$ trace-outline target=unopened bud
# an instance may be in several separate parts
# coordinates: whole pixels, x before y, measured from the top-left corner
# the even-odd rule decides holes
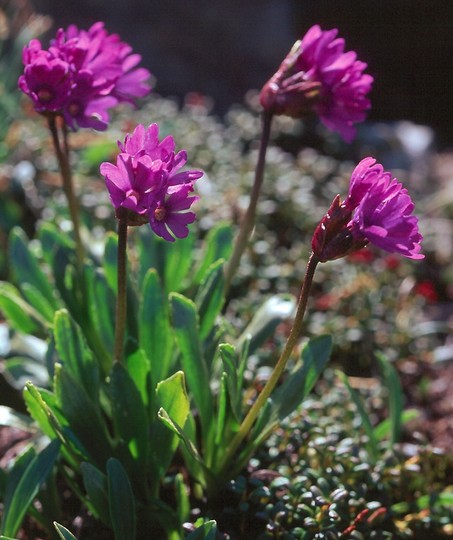
[[[364,238],[356,238],[352,233],[348,227],[352,214],[351,210],[347,209],[341,202],[339,194],[334,199],[328,211],[316,228],[312,240],[312,248],[313,252],[321,262],[325,262],[343,257],[352,252],[364,247],[369,242]]]

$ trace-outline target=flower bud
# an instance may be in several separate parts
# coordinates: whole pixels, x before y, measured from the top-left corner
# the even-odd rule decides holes
[[[315,230],[312,240],[312,250],[320,262],[325,262],[342,257],[365,246],[369,241],[365,239],[356,239],[347,226],[351,218],[352,212],[345,207],[341,202],[339,194],[334,199],[328,211]]]

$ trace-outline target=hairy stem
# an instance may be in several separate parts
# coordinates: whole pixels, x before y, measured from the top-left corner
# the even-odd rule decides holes
[[[231,282],[238,268],[242,255],[246,248],[255,223],[256,209],[259,196],[264,177],[265,161],[266,153],[269,142],[272,114],[268,112],[263,112],[263,125],[260,144],[258,159],[255,171],[255,176],[249,203],[246,213],[242,221],[238,235],[236,238],[232,255],[227,266],[225,276],[225,295],[227,295],[231,285]]]

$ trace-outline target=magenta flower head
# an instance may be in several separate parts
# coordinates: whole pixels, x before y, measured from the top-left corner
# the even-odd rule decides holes
[[[371,89],[373,77],[363,72],[368,65],[358,60],[355,51],[344,52],[345,44],[343,38],[337,38],[338,29],[322,31],[319,25],[312,26],[302,39],[297,41],[275,74],[265,85],[260,94],[260,101],[264,109],[273,114],[283,114],[297,118],[301,118],[315,113],[330,130],[338,132],[349,143],[355,136],[355,124],[364,120],[370,105],[367,95]]]
[[[178,238],[184,238],[189,234],[187,225],[195,221],[196,217],[189,207],[199,198],[193,194],[195,181],[203,175],[202,171],[192,170],[180,170],[186,164],[187,156],[185,151],[175,152],[175,141],[170,135],[159,141],[159,128],[155,123],[146,128],[139,124],[131,135],[126,135],[124,143],[119,143],[120,153],[117,158],[116,165],[107,162],[101,163],[100,172],[105,178],[107,188],[118,219],[127,220],[128,225],[141,225],[148,222],[155,234],[171,242]]]
[[[24,73],[19,79],[18,84],[20,89],[30,97],[33,102],[35,110],[43,114],[56,112],[63,109],[71,92],[70,67],[68,63],[61,59],[53,56],[47,51],[42,50],[38,40],[32,40],[27,48],[23,51],[23,61],[25,65]]]
[[[121,102],[134,103],[137,98],[146,96],[151,91],[148,82],[150,74],[147,69],[136,67],[142,57],[132,53],[131,47],[121,41],[118,35],[107,33],[102,22],[97,22],[87,32],[71,25],[66,31],[60,29],[48,50],[43,50],[39,41],[33,39],[23,52],[24,74],[19,78],[18,87],[33,100],[35,110],[43,114],[50,114],[63,116],[67,124],[73,129],[80,127],[91,127],[98,130],[106,130],[109,120],[108,110]]]
[[[352,172],[348,197],[341,203],[339,195],[335,198],[329,210],[315,231],[312,242],[313,251],[321,262],[338,258],[366,246],[369,242],[390,253],[396,253],[411,259],[423,259],[424,255],[420,253],[423,238],[419,231],[417,217],[413,215],[414,205],[406,189],[389,173],[384,171],[374,158],[369,157],[362,160]]]

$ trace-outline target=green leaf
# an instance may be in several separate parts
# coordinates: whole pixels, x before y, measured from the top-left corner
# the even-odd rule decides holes
[[[219,445],[222,440],[225,436],[228,431],[225,426],[226,422],[227,414],[227,398],[228,392],[227,388],[228,384],[227,382],[228,376],[225,372],[222,375],[220,383],[220,391],[218,401],[217,421],[216,430],[215,444]]]
[[[197,306],[200,319],[200,339],[205,339],[210,333],[215,323],[217,317],[220,313],[225,301],[224,292],[224,288],[225,284],[223,268],[224,260],[219,260],[209,267],[198,291],[195,301]]]
[[[85,277],[87,285],[88,296],[87,301],[90,320],[92,330],[96,333],[98,348],[102,348],[102,356],[107,358],[105,365],[110,364],[113,355],[115,299],[105,276],[100,269],[96,269],[91,265],[85,265]]]
[[[320,375],[329,361],[332,348],[332,338],[328,335],[321,335],[308,341],[302,350],[301,361],[287,377],[285,381],[275,390],[261,412],[253,429],[248,442],[234,465],[234,470],[239,471],[245,465],[251,454],[270,434],[273,429],[284,419],[297,409],[313,388]]]
[[[176,505],[178,520],[181,524],[186,522],[189,520],[191,507],[189,495],[189,491],[183,476],[181,473],[175,474],[175,489]]]
[[[217,523],[213,520],[209,520],[211,521],[207,521],[187,536],[186,536],[185,540],[216,540],[217,536]]]
[[[76,272],[72,258],[73,253],[60,246],[56,248],[53,263],[53,273],[57,289],[66,306],[72,315],[79,318],[86,317],[81,311],[80,300],[83,296],[80,284],[76,277]]]
[[[72,431],[88,453],[91,461],[101,469],[107,458],[113,454],[107,433],[107,429],[104,421],[100,414],[99,407],[95,405],[79,382],[62,366],[56,365],[54,385],[56,396],[63,415]]]
[[[90,144],[84,147],[81,153],[81,158],[89,167],[99,169],[100,162],[111,160],[118,150],[117,145],[109,138],[102,138],[94,141],[90,141]]]
[[[184,280],[187,274],[193,265],[193,250],[196,236],[191,234],[183,239],[178,239],[175,243],[164,242],[165,256],[164,279],[165,289],[167,293],[181,291],[184,285]]]
[[[420,510],[429,509],[442,506],[453,508],[453,491],[442,491],[444,492],[437,493],[435,492],[429,495],[423,495],[418,498],[416,502]]]
[[[43,222],[40,226],[38,232],[38,236],[41,242],[43,256],[46,262],[54,269],[55,257],[57,250],[63,250],[69,259],[74,259],[74,254],[75,244],[69,235],[62,232],[51,222]]]
[[[349,391],[350,395],[356,406],[361,419],[363,428],[368,438],[368,442],[367,447],[370,454],[370,460],[374,465],[379,457],[379,453],[378,440],[361,397],[358,391],[353,388],[352,387],[346,375],[342,372],[338,372],[338,375]]]
[[[384,385],[387,389],[389,402],[388,407],[391,424],[391,428],[390,445],[392,446],[400,440],[402,427],[403,403],[403,393],[400,380],[397,371],[385,356],[379,353],[377,357],[384,379]]]
[[[277,416],[277,420],[280,421],[289,416],[309,394],[329,361],[332,349],[332,339],[330,335],[322,335],[311,339],[304,345],[301,356],[302,365],[289,374],[285,382],[276,389],[272,397],[274,405],[274,412]]]
[[[89,462],[83,462],[81,465],[81,470],[85,489],[92,505],[98,516],[106,525],[111,526],[109,509],[108,486],[107,476]]]
[[[32,459],[23,473],[14,490],[14,494],[10,500],[5,501],[4,514],[0,532],[8,536],[14,536],[17,532],[26,513],[28,508],[37,494],[41,485],[46,479],[53,467],[58,456],[60,447],[60,442],[54,439],[43,451]]]
[[[48,277],[41,270],[34,254],[29,250],[28,241],[24,232],[18,228],[14,228],[10,234],[9,243],[10,262],[13,275],[18,284],[28,283],[34,286],[47,300],[54,310],[57,310],[59,306],[54,294],[54,289]]]
[[[231,407],[234,416],[237,421],[241,421],[241,404],[242,394],[238,385],[238,361],[235,348],[233,345],[225,343],[219,346],[219,350],[224,370],[227,375],[226,380]]]
[[[31,380],[36,384],[40,386],[49,386],[49,377],[47,369],[43,364],[33,359],[26,357],[11,357],[4,361],[4,367],[3,376],[12,387],[18,390],[22,390],[27,382]]]
[[[55,311],[54,307],[50,304],[44,295],[34,286],[28,283],[24,283],[21,285],[21,289],[24,296],[29,303],[37,312],[41,314],[46,321],[52,325]]]
[[[143,478],[143,472],[146,468],[148,448],[148,420],[146,410],[141,398],[140,393],[126,369],[121,363],[115,361],[110,374],[110,381],[109,388],[111,397],[113,421],[116,435],[126,444],[133,461],[135,462],[135,467],[138,477]]]
[[[62,525],[56,522],[53,522],[54,526],[59,536],[62,540],[77,540],[75,536],[66,528]]]
[[[156,269],[161,280],[165,279],[164,269],[165,269],[165,242],[152,233],[149,227],[139,227],[136,236],[136,244],[138,252],[139,266],[139,276],[138,283],[142,284],[149,270],[152,268]]]
[[[16,458],[13,466],[8,472],[4,489],[3,507],[7,508],[11,505],[15,492],[20,481],[30,464],[36,456],[35,448],[31,445],[27,445],[23,451]]]
[[[156,270],[151,268],[147,273],[144,280],[142,288],[139,312],[139,340],[141,348],[144,350],[151,364],[151,376],[154,385],[168,376],[173,352],[173,343],[174,339],[172,334],[170,325],[168,301]]]
[[[381,441],[386,438],[390,438],[392,432],[393,426],[391,418],[386,418],[377,425],[374,429],[374,435],[377,440]],[[408,409],[403,411],[401,420],[403,425],[416,419],[420,417],[420,411],[417,409]]]
[[[128,372],[140,394],[141,400],[144,406],[147,410],[151,410],[151,406],[153,401],[152,397],[150,375],[150,361],[145,353],[142,349],[138,349],[128,356],[127,356],[125,364]]]
[[[170,302],[172,310],[172,320],[177,342],[182,355],[182,366],[187,379],[188,386],[200,415],[200,419],[205,437],[208,433],[213,412],[213,407],[212,398],[209,385],[209,373],[202,353],[202,349],[199,337],[199,333],[198,318],[196,308],[193,302],[185,297],[177,293],[170,294]]]
[[[283,295],[275,295],[268,299],[258,310],[249,324],[239,338],[236,346],[241,347],[247,339],[250,339],[249,350],[250,355],[269,338],[273,335],[275,330],[280,323],[292,316],[296,303],[295,297],[285,294]]]
[[[63,428],[54,411],[44,399],[45,390],[38,390],[31,382],[27,383],[23,393],[24,400],[28,411],[30,415],[38,425],[42,432],[50,438],[54,438],[57,436],[64,440],[63,432]],[[54,398],[56,397],[52,394],[50,395]]]
[[[167,413],[174,423],[183,428],[189,413],[190,405],[185,386],[185,380],[183,371],[178,371],[177,373],[158,384],[156,390],[156,399],[157,407],[165,409]],[[151,437],[153,442],[152,450],[153,454],[153,461],[157,469],[157,473],[159,480],[165,474],[170,464],[174,454],[179,444],[179,436],[169,430],[159,422],[153,429]]]
[[[103,262],[103,267],[107,282],[115,295],[116,295],[117,291],[117,261],[118,243],[118,239],[116,234],[112,232],[106,234],[106,239]]]
[[[158,418],[178,435],[183,443],[179,448],[183,457],[188,472],[192,479],[202,486],[207,487],[207,478],[212,476],[203,459],[196,448],[196,443],[199,439],[197,434],[198,428],[194,415],[190,411],[183,430],[171,422],[171,420],[162,408],[158,413]],[[214,449],[213,445],[210,446]]]
[[[47,323],[44,317],[24,300],[18,290],[12,285],[6,282],[0,282],[0,309],[12,328],[21,332],[28,334],[34,334],[47,327]]]
[[[130,482],[126,472],[124,468],[118,460],[114,458],[110,458],[107,462],[107,475],[109,504],[110,518],[115,537],[115,540],[135,540],[136,536],[136,516],[135,501]]]
[[[158,412],[158,418],[162,421],[164,425],[180,438],[184,443],[186,448],[190,454],[192,458],[200,464],[204,466],[203,461],[198,451],[193,442],[187,435],[179,425],[172,420],[166,411],[161,407]],[[201,479],[197,478],[198,482]]]
[[[94,359],[91,351],[88,347],[81,329],[74,321],[66,310],[60,310],[56,312],[54,322],[54,335],[56,352],[61,362],[70,373],[75,380],[83,387],[94,404],[98,402],[99,387],[100,383],[98,366]]]
[[[201,258],[201,263],[195,275],[194,280],[196,284],[200,283],[204,280],[210,266],[217,261],[221,259],[228,260],[232,250],[233,232],[231,225],[223,223],[221,223],[210,230],[206,238],[205,243],[206,248]]]

